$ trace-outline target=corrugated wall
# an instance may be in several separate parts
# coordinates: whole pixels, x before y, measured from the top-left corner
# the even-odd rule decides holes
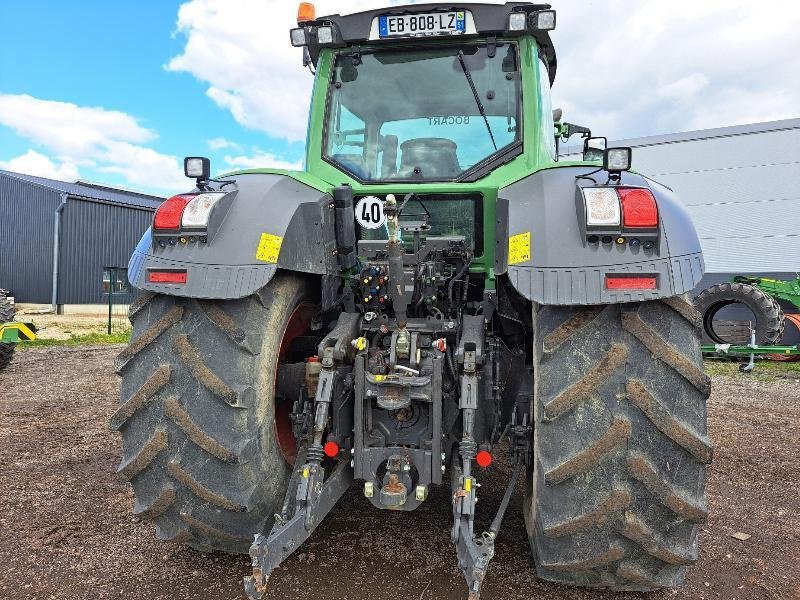
[[[60,247],[59,286],[58,304],[82,304],[103,303],[106,299],[103,294],[102,279],[104,267],[119,267],[126,268],[131,255],[142,235],[151,224],[153,212],[146,210],[74,198],[70,198],[62,216],[62,237]]]
[[[9,289],[14,293],[17,302],[34,303],[50,303],[52,292],[52,270],[54,213],[61,200],[59,192],[13,178],[0,175],[0,287]]]

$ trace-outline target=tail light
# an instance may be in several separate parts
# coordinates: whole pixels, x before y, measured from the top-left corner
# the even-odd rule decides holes
[[[171,197],[161,204],[155,213],[153,225],[154,229],[177,230],[181,225],[181,218],[186,205],[196,196],[193,194],[185,194]]]
[[[582,189],[585,210],[586,226],[590,228],[628,228],[653,229],[658,227],[658,210],[655,198],[649,189],[641,188],[609,187],[588,187]]]
[[[225,194],[211,192],[213,193],[185,194],[173,196],[167,200],[157,209],[154,219],[154,230],[177,230],[183,228],[195,229],[206,228],[213,208]]]
[[[586,211],[586,224],[593,227],[600,226],[620,226],[620,206],[618,196],[614,188],[606,187],[602,188],[583,188],[583,192]]]
[[[654,228],[658,226],[658,211],[655,199],[651,191],[646,189],[638,188],[616,188],[622,205],[623,221],[624,228]]]

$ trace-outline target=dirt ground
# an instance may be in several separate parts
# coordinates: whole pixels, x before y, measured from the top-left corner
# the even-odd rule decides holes
[[[130,487],[114,476],[120,440],[105,426],[117,403],[118,383],[110,364],[119,347],[33,348],[17,353],[11,366],[0,378],[0,599],[51,599],[116,598],[242,600],[241,579],[248,571],[248,557],[200,554],[155,540],[152,527],[131,517],[133,499]],[[776,376],[741,375],[731,370],[715,376],[710,408],[711,436],[717,446],[708,484],[711,514],[701,533],[699,562],[690,570],[685,588],[649,595],[654,600],[681,599],[800,600],[800,501],[799,495],[800,372]],[[406,600],[463,599],[464,586],[449,539],[449,499],[445,490],[437,490],[423,507],[407,515],[373,510],[355,490],[350,492],[314,535],[271,579],[268,598]],[[621,600],[648,596],[578,590],[540,582],[534,577],[519,501],[510,507],[484,587],[485,599]],[[494,515],[510,468],[496,462],[482,488],[479,512]],[[752,535],[744,542],[731,537],[736,531]]]

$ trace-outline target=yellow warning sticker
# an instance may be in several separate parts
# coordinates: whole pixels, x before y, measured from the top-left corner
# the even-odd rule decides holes
[[[270,263],[277,263],[283,239],[282,237],[262,232],[256,253],[256,259],[262,261]]]
[[[531,233],[526,231],[525,233],[519,234],[509,237],[508,246],[508,264],[511,265],[529,261],[531,258],[531,251],[530,247]]]

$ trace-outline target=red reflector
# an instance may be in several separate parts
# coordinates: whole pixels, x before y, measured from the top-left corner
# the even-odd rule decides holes
[[[606,288],[610,290],[652,290],[656,289],[656,276],[642,277],[616,277],[606,276]]]
[[[623,227],[646,228],[654,228],[658,226],[658,211],[655,199],[651,191],[646,189],[617,188],[617,192],[621,201],[623,216]]]
[[[489,467],[491,464],[493,459],[491,454],[487,451],[483,450],[477,453],[476,457],[476,461],[478,465],[484,468]]]
[[[169,198],[160,205],[155,214],[153,225],[154,229],[168,229],[172,230],[179,229],[181,224],[181,217],[186,206],[194,197],[194,195],[184,194],[186,195],[177,195]]]
[[[338,456],[340,450],[339,446],[336,442],[332,441],[325,442],[324,449],[324,453],[327,457],[332,458]]]
[[[148,271],[147,278],[148,282],[153,283],[166,283],[185,284],[187,281],[187,271]]]

